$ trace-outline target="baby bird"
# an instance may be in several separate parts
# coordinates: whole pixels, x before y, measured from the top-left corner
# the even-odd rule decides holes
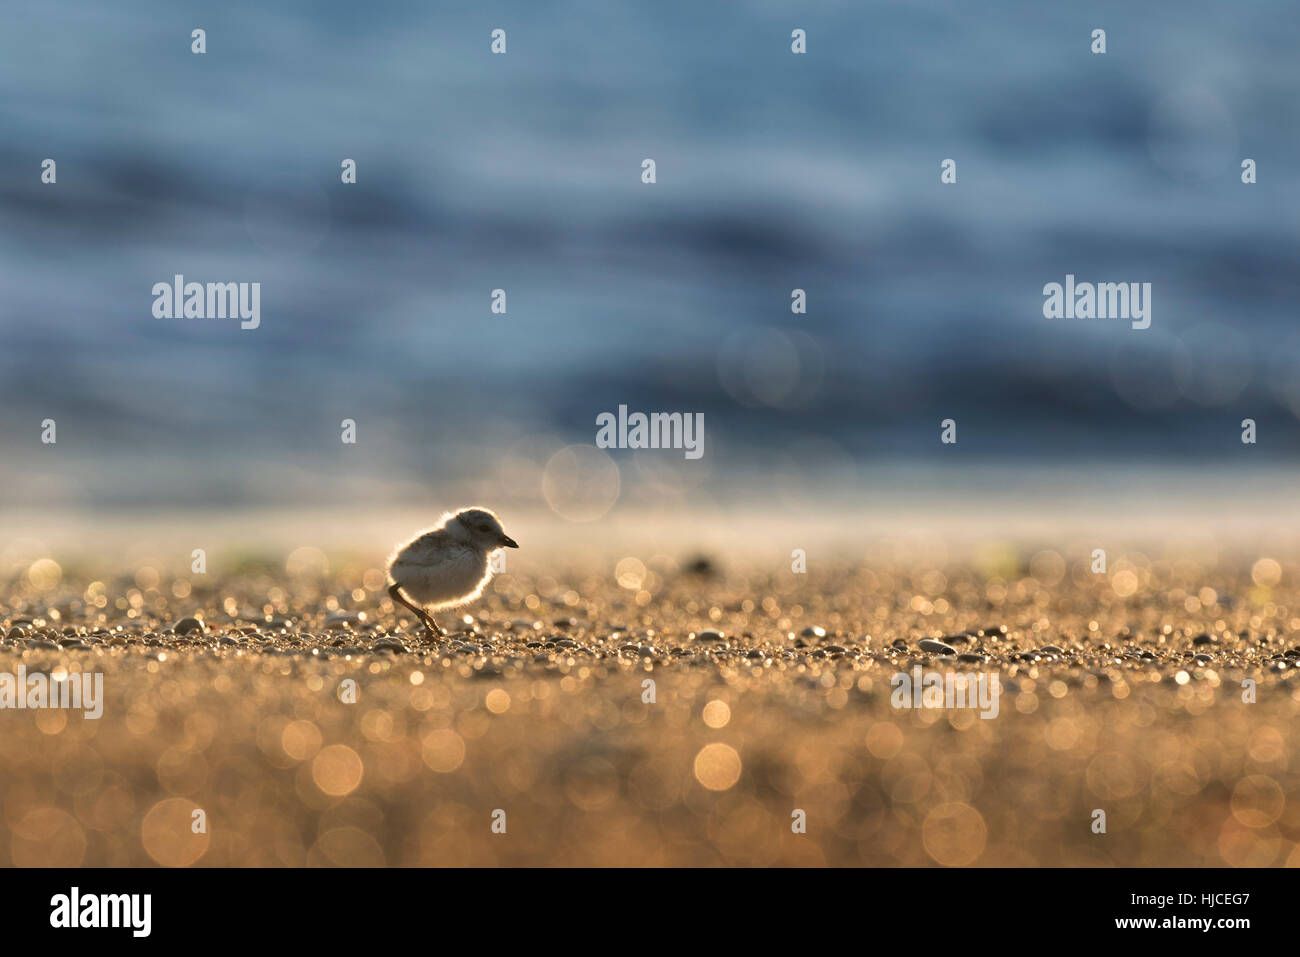
[[[420,534],[394,552],[388,560],[389,596],[415,613],[432,634],[439,636],[445,634],[424,607],[445,608],[465,604],[479,597],[492,575],[488,560],[488,553],[501,547],[518,548],[518,544],[504,532],[498,517],[488,509],[474,507],[442,515],[439,525]]]

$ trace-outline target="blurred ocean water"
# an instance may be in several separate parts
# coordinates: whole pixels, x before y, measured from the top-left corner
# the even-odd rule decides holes
[[[629,408],[705,413],[705,459],[616,452],[625,500],[640,485],[674,494],[820,478],[856,489],[884,464],[956,469],[960,462],[1285,466],[1300,447],[1300,186],[1299,14],[1293,4],[970,3],[277,3],[8,2],[0,18],[0,509],[65,503],[195,505],[436,497],[450,487],[536,498],[546,463],[566,444],[593,442],[597,414]],[[1044,320],[1042,287],[1070,274],[1085,282],[1151,282],[1153,326],[1140,332],[1117,320]],[[154,318],[150,288],[179,274],[198,282],[261,282],[262,324]],[[958,419],[960,459],[937,441],[945,417]],[[1257,420],[1260,445],[1242,447],[1239,422]],[[58,421],[58,446],[39,444],[42,419]],[[342,419],[358,422],[358,446],[339,443]],[[790,30],[806,29],[809,53],[791,55]],[[807,289],[808,315],[790,314],[793,288]],[[507,30],[508,53],[491,55],[489,32]],[[57,185],[39,182],[44,157],[58,161]],[[338,182],[343,158],[357,160],[358,183]],[[1091,29],[1107,30],[1107,54],[1089,52]],[[190,53],[190,30],[207,30],[207,54]],[[1255,159],[1260,182],[1243,186],[1239,163]],[[957,184],[939,183],[942,159],[957,160]],[[494,288],[507,290],[508,314],[489,312]],[[657,161],[656,184],[639,179],[645,157]]]

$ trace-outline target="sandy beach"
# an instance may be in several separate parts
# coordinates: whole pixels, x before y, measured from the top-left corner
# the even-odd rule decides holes
[[[449,636],[433,640],[384,597],[380,555],[334,558],[313,549],[253,559],[220,576],[39,561],[11,577],[0,605],[0,673],[103,674],[102,716],[67,708],[3,710],[0,862],[18,865],[951,865],[1292,865],[1300,864],[1300,766],[1296,556],[1125,551],[1097,575],[1088,555],[1002,546],[940,561],[879,549],[801,574],[768,562],[697,553],[531,558],[493,582],[481,603],[440,618]],[[998,707],[901,707],[895,676],[933,674],[998,682]]]

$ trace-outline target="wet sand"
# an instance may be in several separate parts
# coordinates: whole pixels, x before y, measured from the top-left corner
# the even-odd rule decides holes
[[[103,717],[56,709],[0,711],[0,863],[23,865],[1084,865],[1300,865],[1300,591],[1300,565],[1281,557],[1114,554],[1106,574],[1091,572],[1089,555],[1003,548],[981,559],[934,562],[877,554],[804,573],[718,556],[607,557],[566,566],[522,565],[494,582],[481,602],[439,620],[454,635],[433,640],[384,597],[376,556],[313,565],[312,554],[251,560],[224,576],[114,571],[111,561],[32,567],[8,581],[0,610],[0,672],[103,672]],[[998,675],[999,714],[981,719],[979,708],[901,709],[891,701],[891,677],[922,672]],[[1105,811],[1105,833],[1094,833],[1095,811]]]

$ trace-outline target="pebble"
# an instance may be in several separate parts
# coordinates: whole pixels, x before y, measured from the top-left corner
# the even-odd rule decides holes
[[[953,655],[957,654],[956,649],[940,641],[927,638],[920,640],[919,645],[920,650],[936,654]]]
[[[1213,659],[1210,655],[1203,653],[1195,654],[1192,660],[1196,663],[1202,665],[1207,665],[1212,663]]]
[[[192,617],[186,617],[177,621],[173,627],[173,631],[178,634],[185,634],[197,631],[201,633],[205,632],[205,625],[202,620]]]
[[[823,646],[825,651],[829,653],[847,653],[847,649],[843,646],[831,644],[829,645]]]
[[[726,640],[723,632],[710,629],[702,631],[695,635],[695,640],[700,641],[706,641],[721,642]]]
[[[983,663],[988,660],[985,655],[969,652],[965,652],[957,656],[959,662],[972,663]]]
[[[1039,650],[1040,653],[1059,655],[1063,655],[1065,652],[1061,647],[1051,644],[1042,646]]]
[[[555,645],[559,647],[574,648],[578,647],[578,643],[571,639],[565,638],[561,638],[555,641]]]
[[[1208,634],[1200,634],[1193,639],[1193,645],[1201,645],[1217,643],[1218,640]]]
[[[381,637],[372,642],[372,650],[379,651],[384,650],[388,650],[396,652],[405,652],[406,648],[401,642],[395,639],[387,637]]]
[[[826,637],[826,631],[823,627],[817,626],[810,626],[804,628],[801,633],[801,637],[814,637],[820,639]]]
[[[717,567],[713,560],[706,556],[697,556],[689,561],[686,565],[684,571],[689,574],[707,577],[714,575],[717,571]]]

